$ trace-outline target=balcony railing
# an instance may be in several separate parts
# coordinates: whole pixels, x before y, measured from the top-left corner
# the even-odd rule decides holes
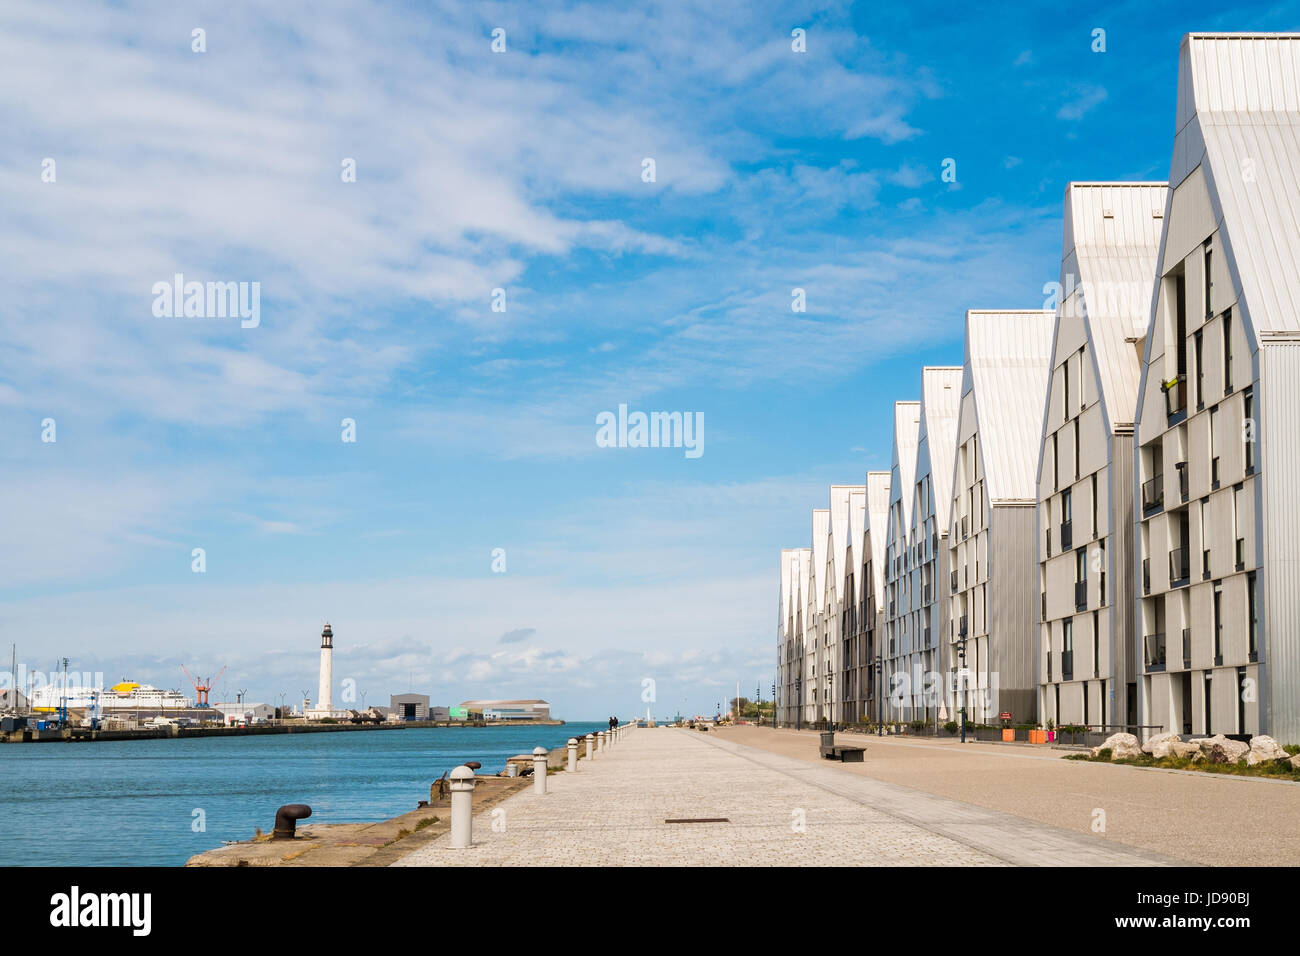
[[[1144,639],[1144,658],[1146,671],[1164,671],[1166,662],[1166,650],[1165,635],[1160,633],[1146,635]]]
[[[1063,521],[1060,526],[1060,546],[1063,551],[1068,550],[1072,547],[1072,521]]]
[[[1159,474],[1142,484],[1142,504],[1144,515],[1160,510],[1164,503],[1163,474]]]
[[[1186,418],[1186,376],[1183,372],[1169,382],[1162,383],[1161,388],[1165,393],[1168,424],[1172,425]]]
[[[1061,674],[1062,680],[1071,680],[1073,676],[1072,658],[1073,654],[1072,650],[1063,650],[1061,656]]]
[[[1188,463],[1185,461],[1176,463],[1175,467],[1178,473],[1178,478],[1181,500],[1186,503],[1189,498],[1189,490]]]
[[[1144,558],[1142,562],[1142,572],[1143,590],[1144,594],[1149,594],[1151,589],[1150,578],[1150,558]]]
[[[1169,557],[1169,566],[1170,586],[1174,587],[1188,582],[1190,573],[1188,549],[1184,547],[1171,551]]]
[[[1080,611],[1086,609],[1087,605],[1087,580],[1076,581],[1074,594],[1076,610]]]
[[[1235,548],[1235,571],[1243,571],[1245,567],[1245,552],[1244,548],[1245,542],[1244,538],[1240,537],[1236,539]]]
[[[1182,647],[1183,669],[1191,669],[1191,632],[1189,627],[1182,630]]]

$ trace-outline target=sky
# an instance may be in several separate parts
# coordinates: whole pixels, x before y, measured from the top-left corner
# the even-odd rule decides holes
[[[1145,3],[1031,6],[1011,17],[951,5],[739,2],[556,3],[8,3],[0,7],[0,497],[0,650],[39,672],[68,656],[71,669],[191,691],[183,673],[223,674],[213,698],[296,702],[315,693],[321,625],[333,625],[337,706],[345,679],[372,705],[412,690],[445,704],[478,697],[544,697],[560,718],[712,712],[736,692],[771,697],[780,548],[808,545],[811,508],[826,506],[827,488],[889,467],[892,402],[918,398],[921,365],[960,364],[966,308],[1040,308],[1059,273],[1063,191],[1070,180],[1164,180],[1172,149],[1178,46],[1184,32],[1296,30],[1300,4]],[[620,408],[703,418],[699,453],[598,443],[597,417]],[[247,318],[167,315],[155,287],[185,280],[258,284],[258,310]]]

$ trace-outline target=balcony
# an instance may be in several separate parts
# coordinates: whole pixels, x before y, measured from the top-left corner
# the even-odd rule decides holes
[[[1082,611],[1086,609],[1087,605],[1087,579],[1075,582],[1074,595],[1076,611]]]
[[[1245,539],[1240,537],[1236,539],[1235,548],[1235,570],[1239,572],[1245,570],[1245,563],[1244,559],[1245,555]]]
[[[968,615],[962,614],[959,620],[959,637],[965,637],[968,633]]]
[[[1164,504],[1163,474],[1159,474],[1142,484],[1142,505],[1144,516],[1148,516],[1161,510]]]
[[[1169,557],[1169,575],[1171,588],[1188,584],[1190,574],[1188,549],[1184,547],[1171,551]]]
[[[951,590],[954,594],[958,589],[958,571],[954,569],[950,572],[951,586]]]
[[[1189,499],[1189,488],[1188,463],[1184,461],[1176,463],[1175,467],[1178,474],[1179,489],[1182,502],[1186,503]]]
[[[1211,459],[1211,490],[1217,490],[1220,488],[1220,458],[1216,456]]]
[[[1072,680],[1073,676],[1072,657],[1072,650],[1063,650],[1061,656],[1061,678],[1066,681]]]
[[[929,583],[923,584],[922,593],[923,603],[930,603],[932,600],[932,587]]]
[[[1072,521],[1063,521],[1060,526],[1060,546],[1062,551],[1069,550],[1072,546]]]
[[[1144,636],[1144,660],[1146,672],[1156,672],[1165,670],[1166,660],[1165,634],[1157,633]]]
[[[1211,577],[1210,570],[1210,549],[1207,548],[1203,550],[1202,557],[1202,580],[1207,580]]]
[[[1186,374],[1181,372],[1173,380],[1160,384],[1165,394],[1168,425],[1173,426],[1185,420],[1187,415]]]
[[[1142,562],[1142,571],[1143,593],[1150,594],[1151,587],[1150,582],[1150,558],[1144,558]]]
[[[1189,627],[1182,630],[1182,649],[1183,667],[1186,671],[1191,669],[1191,632]]]
[[[966,516],[961,519],[961,535],[964,542],[968,537],[968,524],[969,520]]]

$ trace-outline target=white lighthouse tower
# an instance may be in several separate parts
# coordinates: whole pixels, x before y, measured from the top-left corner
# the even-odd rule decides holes
[[[322,716],[331,716],[333,711],[332,698],[332,630],[328,621],[324,626],[321,637],[319,691],[315,710]]]

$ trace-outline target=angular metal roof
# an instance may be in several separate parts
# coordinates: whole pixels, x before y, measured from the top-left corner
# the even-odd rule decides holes
[[[890,505],[901,500],[903,521],[899,536],[905,539],[910,528],[916,461],[916,453],[920,427],[921,403],[913,401],[894,403],[894,424],[891,475],[891,490]]]
[[[863,548],[866,523],[866,491],[864,486],[855,486],[850,494],[848,509],[849,524],[848,535],[848,559],[855,576],[855,587],[862,588],[860,569],[863,559]],[[861,597],[857,594],[855,600]]]
[[[879,471],[871,471],[866,473],[867,529],[871,536],[871,555],[875,594],[877,607],[880,607],[884,591],[884,557],[888,526],[888,519],[891,497],[891,476],[889,472]]]
[[[983,463],[987,494],[990,501],[1036,501],[1037,465],[1042,436],[1046,393],[1051,366],[1055,318],[1055,311],[1017,311],[969,310],[966,314],[966,350],[960,395],[973,392],[975,425],[980,437],[976,449]],[[955,472],[955,461],[949,467],[948,499]]]
[[[1177,185],[1200,164],[1204,170],[1215,217],[1220,226],[1235,293],[1255,335],[1300,332],[1300,240],[1300,54],[1300,34],[1188,34],[1181,44],[1175,145],[1170,177],[1170,185]]]
[[[1166,183],[1127,183],[1075,182],[1066,186],[1060,299],[1057,312],[1067,321],[1083,320],[1109,430],[1133,426],[1142,364],[1134,343],[1145,339],[1156,282],[1155,278],[1168,191]]]
[[[826,568],[829,525],[829,509],[814,509],[812,513],[812,565],[810,572],[811,599],[817,608],[823,607],[826,599]]]
[[[846,574],[846,563],[850,547],[849,530],[849,501],[851,493],[860,486],[848,485],[831,485],[830,490],[830,499],[831,559],[834,569],[834,578],[827,585],[838,595]]]
[[[916,473],[917,477],[927,472],[931,477],[931,489],[935,507],[936,528],[943,535],[948,527],[951,508],[951,492],[963,371],[962,367],[923,367],[922,372],[922,407]]]
[[[793,608],[791,603],[792,593],[792,563],[795,553],[795,549],[782,549],[780,556],[780,563],[781,583],[778,630],[784,637],[785,633],[785,626],[791,615]]]

